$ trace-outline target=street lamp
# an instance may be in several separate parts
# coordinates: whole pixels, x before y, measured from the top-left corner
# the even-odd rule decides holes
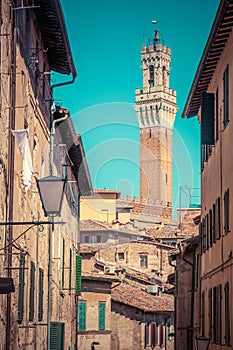
[[[195,338],[196,348],[196,350],[208,350],[210,342],[210,338],[208,338],[204,336],[199,336]]]
[[[66,178],[64,179],[54,176],[51,175],[41,179],[36,179],[42,205],[46,217],[47,216],[53,217],[56,216],[60,216],[61,209],[63,197],[64,195],[64,191],[66,180]]]
[[[51,343],[51,334],[50,336],[51,328],[51,300],[52,278],[52,249],[53,245],[54,223],[54,217],[60,215],[66,180],[52,175],[51,175],[41,179],[36,179],[42,205],[45,215],[51,217],[51,223],[49,233],[49,264],[48,268],[49,272],[48,285],[48,303],[47,322],[48,326],[47,339],[47,349],[49,350],[52,348]]]

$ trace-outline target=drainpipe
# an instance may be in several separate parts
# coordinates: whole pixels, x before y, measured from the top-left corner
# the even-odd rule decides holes
[[[10,87],[10,95],[11,106],[9,118],[9,135],[8,152],[9,156],[8,167],[8,176],[9,196],[8,219],[9,222],[13,222],[14,191],[14,158],[15,154],[14,150],[15,146],[15,141],[13,136],[11,132],[12,129],[15,129],[15,119],[16,79],[16,35],[15,30],[16,30],[14,22],[15,20],[15,15],[13,11],[11,13],[12,16],[11,29],[12,36],[11,41],[11,73],[10,80],[11,78]],[[7,296],[6,324],[6,340],[5,349],[10,350],[11,338],[11,292]],[[8,234],[8,240],[7,257],[8,277],[12,277],[12,269],[11,271],[12,263],[12,245],[11,245],[13,234],[13,229],[12,225],[9,225]],[[10,4],[14,7],[14,1]]]

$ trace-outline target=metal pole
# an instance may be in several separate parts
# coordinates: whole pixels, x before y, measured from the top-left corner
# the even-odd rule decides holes
[[[49,259],[48,278],[48,302],[47,321],[48,326],[47,343],[47,349],[50,350],[50,340],[51,320],[51,299],[52,275],[52,261],[53,245],[54,225],[54,217],[52,217],[51,220],[52,221],[50,226],[49,233]]]

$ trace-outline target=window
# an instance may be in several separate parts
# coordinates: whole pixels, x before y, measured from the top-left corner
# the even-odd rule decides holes
[[[44,273],[43,269],[39,268],[39,285],[38,302],[38,320],[40,323],[43,319],[43,303],[44,285]]]
[[[80,301],[78,304],[78,314],[79,326],[79,330],[81,331],[85,331],[86,329],[86,302],[84,301]]]
[[[101,330],[105,330],[105,315],[106,303],[104,302],[99,302],[99,322],[98,329]]]
[[[149,346],[154,348],[155,346],[159,344],[159,325],[155,322],[151,322],[153,323],[147,324],[145,326],[145,348]]]
[[[232,345],[230,343],[230,307],[229,290],[229,283],[228,281],[225,285],[224,289],[225,293],[225,341],[227,346],[228,346]]]
[[[218,89],[216,90],[215,99],[215,140],[217,141],[219,137],[219,102],[218,93]]]
[[[34,304],[35,298],[34,300],[35,283],[35,266],[34,262],[31,262],[30,277],[30,292],[29,309],[29,321],[33,321],[34,317]]]
[[[227,189],[224,194],[224,231],[226,235],[229,231],[229,189]]]
[[[213,294],[213,309],[214,315],[213,313],[214,318],[213,333],[214,343],[219,344],[221,344],[221,331],[222,333],[221,327],[222,321],[221,323],[222,313],[221,300],[222,286],[220,285],[216,286],[218,287],[214,287]]]
[[[50,327],[50,349],[53,350],[63,350],[64,348],[64,338],[65,324],[62,322],[51,322]]]
[[[227,65],[223,75],[223,106],[224,104],[223,120],[224,128],[228,125],[229,121],[229,70],[228,65]]]
[[[118,259],[120,260],[124,260],[124,253],[118,253]]]
[[[145,268],[149,267],[148,266],[148,256],[146,255],[140,255],[139,257],[140,263],[140,267]]]
[[[24,253],[20,253],[20,257],[19,272],[19,277],[18,296],[18,321],[20,324],[23,320],[24,312],[24,290],[25,272],[25,255]]]

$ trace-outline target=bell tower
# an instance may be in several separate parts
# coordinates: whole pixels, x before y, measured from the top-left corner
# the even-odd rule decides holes
[[[160,39],[158,30],[155,30],[153,43],[142,47],[141,52],[141,57],[143,80],[143,90],[136,88],[136,101],[135,108],[140,129],[140,201],[163,208],[168,208],[172,213],[172,131],[175,119],[177,109],[176,102],[176,91],[170,88],[170,75],[171,49],[165,46]]]

